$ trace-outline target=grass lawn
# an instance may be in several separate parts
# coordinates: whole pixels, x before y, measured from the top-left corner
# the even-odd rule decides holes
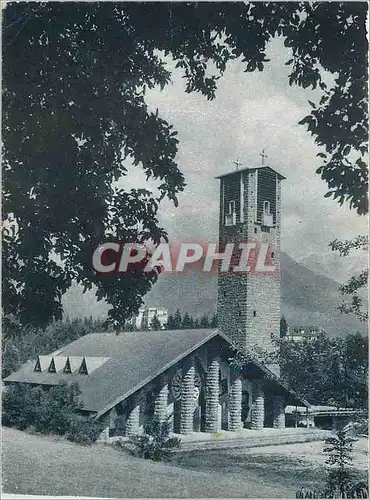
[[[289,489],[295,497],[295,491],[302,487],[322,489],[326,476],[325,455],[322,451],[324,442],[315,442],[261,447],[246,449],[225,449],[221,451],[194,452],[184,453],[172,457],[172,463],[185,468],[201,471],[219,470],[226,474],[231,473],[243,476],[246,470],[267,484],[276,484],[277,488],[283,487]],[[354,445],[354,469],[359,480],[367,480],[368,456],[368,443],[366,438],[362,438]]]
[[[32,435],[9,428],[3,428],[2,436],[3,440],[3,492],[17,494],[74,495],[104,497],[165,497],[178,498],[195,497],[294,498],[296,490],[302,485],[315,485],[323,476],[323,467],[320,463],[307,462],[303,463],[296,457],[261,452],[261,448],[242,452],[235,450],[227,450],[178,454],[167,464],[157,463],[129,456],[110,446],[100,445],[85,447],[52,437],[43,437]]]

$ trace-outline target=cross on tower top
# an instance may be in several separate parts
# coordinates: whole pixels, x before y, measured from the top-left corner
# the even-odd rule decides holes
[[[239,158],[238,158],[233,162],[236,166],[236,170],[238,170],[239,166],[243,165],[239,162]]]
[[[264,164],[264,159],[268,157],[265,153],[265,149],[263,149],[261,154],[260,152],[259,155],[261,156],[262,162],[262,167]]]

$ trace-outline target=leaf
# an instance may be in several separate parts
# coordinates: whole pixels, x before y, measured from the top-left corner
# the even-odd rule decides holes
[[[303,125],[307,123],[310,123],[312,121],[312,117],[311,116],[307,116],[305,117],[297,123],[300,125]]]

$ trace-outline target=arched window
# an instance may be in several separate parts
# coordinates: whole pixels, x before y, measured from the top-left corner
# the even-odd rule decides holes
[[[264,201],[264,205],[263,203],[264,208],[264,212],[266,215],[270,215],[270,202],[268,201]]]

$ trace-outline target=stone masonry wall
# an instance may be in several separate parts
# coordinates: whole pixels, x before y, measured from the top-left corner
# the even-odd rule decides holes
[[[183,375],[182,383],[181,400],[181,415],[180,430],[181,434],[190,434],[193,430],[193,424],[194,402],[194,383],[195,371],[194,358],[187,359],[189,360],[184,360]]]
[[[238,432],[242,427],[241,415],[242,405],[242,381],[241,377],[237,373],[232,375],[230,390],[229,413],[230,414],[229,423],[229,430]]]
[[[132,400],[131,408],[130,408],[126,424],[126,436],[133,436],[139,432],[140,417],[140,413],[141,403],[140,394],[135,394]]]
[[[162,423],[166,421],[167,417],[168,407],[168,395],[169,397],[168,381],[166,376],[162,376],[159,382],[158,393],[156,396],[154,408],[154,415],[157,420]]]
[[[273,399],[273,427],[276,428],[281,429],[285,428],[285,402],[284,397],[280,396],[274,396]]]
[[[265,398],[264,394],[263,389],[259,381],[255,381],[253,388],[252,400],[251,417],[251,428],[254,430],[259,430],[263,429],[264,425],[265,409],[264,398]]]
[[[219,429],[219,372],[220,362],[217,357],[211,357],[208,368],[206,376],[206,432],[217,432]]]
[[[279,336],[280,324],[280,289],[281,285],[280,272],[280,234],[281,212],[281,181],[276,178],[276,226],[268,232],[262,230],[261,225],[255,223],[256,219],[256,177],[258,170],[239,173],[244,176],[244,223],[226,227],[222,217],[220,217],[220,246],[230,242],[237,243],[251,241],[270,244],[274,255],[271,260],[271,264],[277,264],[277,271],[275,276],[262,276],[242,275],[237,273],[226,275],[218,275],[218,316],[219,328],[248,351],[251,346],[257,345],[267,350],[275,349],[272,343],[273,336]],[[230,198],[233,196],[228,189],[224,189]],[[227,184],[227,177],[221,181]],[[230,200],[224,200],[225,205]]]

